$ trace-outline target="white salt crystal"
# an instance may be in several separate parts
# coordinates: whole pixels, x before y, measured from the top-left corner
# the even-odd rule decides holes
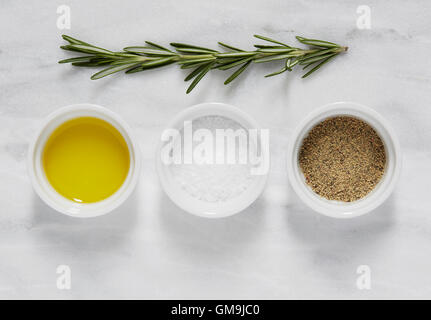
[[[213,163],[209,163],[199,164],[194,162],[190,164],[171,164],[170,169],[173,177],[186,192],[195,198],[204,201],[214,203],[227,201],[240,195],[251,185],[256,177],[251,174],[252,165],[248,158],[249,148],[253,148],[254,153],[255,145],[253,141],[249,141],[249,136],[247,130],[234,120],[220,116],[203,116],[192,121],[193,133],[200,129],[208,129],[214,139],[213,148]],[[226,140],[224,151],[216,147],[216,129],[231,129],[235,131],[239,129],[246,133],[247,144],[239,143],[239,139],[235,139],[234,150],[228,150]],[[184,130],[182,130],[180,135],[174,143],[183,143],[182,150],[195,150],[201,141],[191,141],[188,139],[184,139]],[[226,161],[227,153],[235,151],[235,161],[233,164]],[[247,161],[245,163],[240,160],[244,155]],[[217,163],[216,160],[220,161],[224,159],[223,163]],[[192,145],[190,149],[190,142]]]

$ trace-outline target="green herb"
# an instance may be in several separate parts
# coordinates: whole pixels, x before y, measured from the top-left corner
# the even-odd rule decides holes
[[[188,94],[208,72],[213,69],[226,70],[237,67],[224,83],[226,85],[233,81],[253,63],[261,63],[284,60],[282,69],[266,75],[267,78],[289,71],[296,65],[301,65],[304,69],[311,67],[309,71],[301,77],[305,78],[341,52],[345,52],[348,48],[334,43],[321,40],[309,39],[297,36],[297,40],[309,47],[305,49],[290,46],[279,41],[255,34],[255,37],[270,43],[265,45],[257,44],[255,51],[248,51],[220,42],[220,46],[228,51],[223,52],[203,47],[180,43],[171,43],[172,50],[155,43],[147,41],[145,46],[132,46],[124,48],[123,51],[117,52],[98,47],[63,34],[62,38],[70,43],[60,47],[65,50],[82,53],[86,55],[59,61],[59,63],[70,63],[75,66],[86,67],[106,67],[95,74],[90,79],[95,80],[120,71],[124,71],[129,74],[165,66],[176,63],[180,65],[182,69],[192,69],[190,73],[186,76],[185,81],[192,81],[187,90]]]

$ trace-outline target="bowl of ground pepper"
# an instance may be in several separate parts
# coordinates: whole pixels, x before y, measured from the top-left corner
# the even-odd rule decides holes
[[[353,102],[338,102],[321,107],[307,116],[294,131],[288,147],[288,172],[290,183],[297,194],[309,207],[322,214],[337,218],[350,218],[359,216],[374,210],[387,199],[393,190],[398,179],[401,167],[400,146],[394,131],[385,119],[371,108]]]

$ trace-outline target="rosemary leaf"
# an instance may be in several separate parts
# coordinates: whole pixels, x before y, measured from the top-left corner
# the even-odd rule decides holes
[[[194,62],[186,64],[182,64],[180,68],[183,69],[189,69],[197,67],[208,63],[208,60],[203,60],[205,61],[198,62]],[[211,59],[210,61],[212,61]]]
[[[179,52],[199,54],[210,54],[215,52],[201,49],[189,48],[177,48],[178,53]]]
[[[135,58],[129,58],[131,59],[117,60],[112,62],[111,65],[115,66],[116,65],[122,65],[136,63],[140,63],[144,62],[143,59]],[[142,57],[146,60],[150,60],[152,58],[146,57]],[[155,59],[157,59],[156,57]]]
[[[290,58],[286,63],[286,67],[287,67],[289,71],[292,71],[292,69],[295,65],[299,63],[299,60],[298,59],[292,62],[290,61],[289,63]]]
[[[250,57],[248,58],[237,60],[234,62],[229,63],[224,65],[218,66],[217,69],[222,70],[227,70],[234,67],[249,61],[253,59]]]
[[[289,54],[285,54],[283,55],[275,55],[262,58],[256,59],[253,61],[256,63],[261,63],[278,60],[282,60],[283,59],[295,57],[296,55]]]
[[[114,52],[101,48],[96,47],[88,45],[80,44],[73,44],[66,46],[68,47],[75,50],[86,53],[93,53],[99,54],[97,53],[103,54],[114,55]]]
[[[163,58],[143,63],[133,67],[124,73],[129,74],[143,71],[151,69],[158,68],[164,66],[166,66],[175,62],[175,57],[171,57],[167,58]]]
[[[188,74],[188,75],[184,80],[184,81],[188,81],[192,79],[208,66],[208,63],[206,63],[198,67]]]
[[[113,58],[121,59],[124,58],[132,58],[138,56],[140,56],[140,54],[133,53],[129,52],[131,53],[126,52],[128,53],[122,52],[115,52],[115,54]]]
[[[227,53],[220,53],[215,56],[218,58],[228,58],[243,57],[256,55],[256,52],[231,52]]]
[[[164,47],[155,43],[149,41],[145,41],[145,43],[147,43],[149,45],[159,49],[162,50],[170,52],[173,52],[167,48]]]
[[[270,38],[258,35],[255,35],[253,36],[259,39],[274,43],[279,44],[286,47],[290,47],[290,46],[286,44]]]
[[[69,59],[61,60],[57,63],[63,64],[61,63],[69,63],[82,62],[86,62],[90,60],[92,58],[97,56],[80,56],[82,57],[69,58]]]
[[[249,66],[252,61],[250,60],[244,64],[233,73],[224,83],[226,85],[233,81],[236,78]]]
[[[139,46],[134,46],[130,47],[127,47],[123,49],[124,51],[129,52],[141,54],[151,55],[158,56],[171,56],[176,55],[175,53],[163,50],[157,49],[152,49],[147,47]]]
[[[305,44],[309,45],[322,47],[329,48],[337,48],[341,46],[331,42],[313,39],[309,39],[298,36],[296,36],[296,39],[302,43]]]
[[[204,62],[213,61],[217,59],[214,57],[206,57],[204,58],[200,58],[185,60],[180,61],[177,63],[181,65],[184,64],[188,64]],[[197,57],[199,57],[198,55]]]
[[[293,59],[289,58],[287,59],[286,60],[285,66],[286,70],[288,70],[290,72],[292,71],[291,64],[291,60]]]
[[[314,67],[312,69],[302,76],[302,78],[306,78],[307,77],[311,74],[316,71],[320,68],[326,63],[331,60],[331,59],[335,57],[335,55],[332,56],[327,58]]]
[[[330,57],[336,55],[336,53],[327,53],[327,54],[315,56],[310,58],[301,60],[299,63],[301,65],[313,63]]]
[[[203,68],[203,69],[195,78],[191,84],[188,88],[186,92],[186,94],[189,94],[198,83],[206,74],[211,68],[214,63],[213,61]]]
[[[176,57],[169,57],[165,58],[162,58],[155,60],[147,62],[142,63],[141,66],[143,69],[147,69],[164,66],[167,65],[174,63]]]
[[[82,41],[63,34],[62,37],[65,40],[72,44],[81,44],[91,46],[91,45],[87,43]]]
[[[306,65],[303,66],[302,70],[304,70],[317,63],[315,62],[311,62],[313,63],[310,63]]]
[[[286,53],[294,51],[296,49],[290,48],[265,48],[264,49],[260,49],[256,50],[259,52],[270,53]]]
[[[239,51],[240,52],[244,51],[244,50],[234,47],[230,45],[224,44],[226,43],[218,42],[219,45],[226,48],[227,49],[235,51]]]
[[[316,50],[315,52],[309,53],[303,56],[304,59],[306,59],[317,56],[322,55],[329,53],[336,53],[338,49],[339,48],[330,48],[332,49],[320,50]]]
[[[101,71],[91,76],[91,80],[94,80],[99,79],[114,73],[139,65],[139,64],[134,63],[130,63],[130,64],[118,66],[115,66],[104,69]]]
[[[255,48],[262,49],[286,49],[286,47],[284,46],[263,45],[254,45]],[[294,47],[293,49],[295,49]]]
[[[84,52],[78,49],[76,49],[72,47],[69,45],[64,45],[59,47],[62,49],[68,51],[83,53],[87,53],[89,52]]]
[[[217,53],[218,51],[211,49],[203,47],[186,44],[180,43],[170,43],[170,45],[176,48],[188,48],[199,49],[208,51],[212,52]]]
[[[102,65],[100,62],[94,62],[88,61],[86,62],[76,62],[70,63],[74,66],[81,67],[98,67]],[[109,64],[109,62],[106,63]]]
[[[265,75],[265,77],[270,77],[281,74],[282,73],[288,70],[290,70],[286,67],[285,67],[280,70],[270,74]]]
[[[130,74],[140,72],[145,70],[147,69],[144,69],[141,65],[137,65],[137,66],[132,67],[124,72],[127,74]]]

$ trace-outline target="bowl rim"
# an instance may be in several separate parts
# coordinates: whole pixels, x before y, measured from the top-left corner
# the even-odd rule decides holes
[[[45,203],[56,211],[72,217],[85,218],[95,217],[107,214],[121,205],[130,195],[136,186],[139,179],[141,167],[141,152],[131,129],[127,123],[116,113],[106,108],[99,105],[88,103],[80,103],[62,107],[52,112],[44,119],[30,144],[27,160],[27,171],[31,181],[33,188],[38,195]],[[97,202],[91,203],[77,203],[65,198],[61,195],[52,187],[44,174],[41,162],[41,155],[47,140],[54,130],[67,121],[76,118],[85,116],[95,117],[105,121],[114,126],[124,138],[128,146],[130,158],[130,165],[128,174],[122,186],[113,194],[107,198]]]
[[[231,216],[244,210],[248,207],[260,196],[264,189],[267,181],[270,163],[270,155],[263,160],[267,161],[268,169],[266,173],[258,176],[251,187],[237,197],[242,199],[235,202],[231,201],[223,204],[218,203],[205,207],[204,202],[194,198],[186,192],[176,187],[169,181],[167,176],[168,166],[163,164],[161,158],[161,152],[164,142],[160,138],[156,153],[156,171],[163,189],[168,196],[178,207],[191,214],[202,217],[209,218],[219,218]],[[187,108],[178,113],[166,126],[164,130],[173,128],[180,129],[179,125],[188,120],[192,120],[203,116],[216,115],[225,116],[234,120],[246,128],[261,129],[257,122],[249,115],[235,106],[223,103],[215,102],[204,102]]]
[[[375,209],[379,206],[387,199],[394,189],[400,175],[402,160],[400,145],[394,130],[384,117],[374,110],[364,105],[355,102],[345,101],[340,101],[324,105],[308,114],[296,127],[291,135],[287,150],[287,165],[288,177],[291,185],[297,195],[305,204],[318,213],[335,218],[351,218],[363,215]],[[387,156],[387,167],[384,175],[377,185],[370,194],[359,200],[349,203],[328,200],[318,195],[306,184],[297,159],[297,155],[303,139],[314,126],[325,119],[337,116],[351,116],[356,117],[364,121],[374,128],[384,143]]]

